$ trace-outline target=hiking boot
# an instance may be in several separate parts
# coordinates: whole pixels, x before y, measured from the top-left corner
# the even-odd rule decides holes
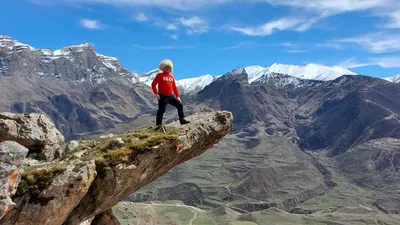
[[[184,119],[180,119],[180,124],[182,125],[190,123],[191,122]]]

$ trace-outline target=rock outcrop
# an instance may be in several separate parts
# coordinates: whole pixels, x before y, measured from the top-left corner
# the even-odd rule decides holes
[[[18,185],[20,181],[20,167],[24,159],[28,153],[28,149],[22,146],[15,142],[9,141],[4,142],[0,143],[0,219],[10,210],[15,206],[10,197],[16,193]]]
[[[10,113],[0,113],[0,142],[2,141],[9,140],[14,141],[26,147],[31,150],[35,150],[39,152],[39,157],[48,161],[62,157],[64,153],[62,146],[64,143],[64,136],[58,131],[53,123],[46,115],[34,113],[22,115]]]
[[[192,123],[184,126],[174,126],[170,125],[166,127],[166,133],[152,128],[127,133],[109,138],[80,141],[79,146],[71,152],[68,153],[57,161],[47,162],[40,161],[35,164],[23,165],[22,177],[16,192],[12,199],[16,206],[4,214],[0,224],[49,225],[62,224],[66,225],[79,224],[89,219],[93,219],[92,223],[103,224],[110,222],[114,224],[118,224],[110,209],[119,202],[134,192],[155,180],[177,165],[201,154],[210,148],[231,131],[233,118],[232,113],[225,111],[218,111],[194,117]],[[110,143],[114,143],[118,139],[118,145],[110,149]],[[77,152],[83,152],[79,156],[73,155]]]

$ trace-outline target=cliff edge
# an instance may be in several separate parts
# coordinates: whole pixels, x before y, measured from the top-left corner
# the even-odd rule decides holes
[[[90,140],[72,141],[66,144],[62,135],[44,114],[21,114],[0,113],[0,180],[0,224],[28,224],[75,225],[94,217],[99,218],[109,213],[109,209],[139,189],[145,186],[166,173],[172,168],[203,153],[217,143],[232,130],[233,115],[226,111],[217,111],[189,116],[192,123],[184,126],[173,124],[166,126],[166,131],[149,128],[136,131],[130,131],[120,135],[109,135]]]

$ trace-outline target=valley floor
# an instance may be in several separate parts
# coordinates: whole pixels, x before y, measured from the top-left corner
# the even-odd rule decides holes
[[[193,207],[185,205],[176,201],[171,202],[143,203],[122,202],[113,208],[114,213],[122,225],[194,225],[289,225],[304,225],[308,224],[319,225],[333,224],[338,225],[344,225],[361,224],[365,225],[388,224],[396,225],[400,219],[400,215],[392,215],[379,212],[366,207],[345,207],[334,210],[322,210],[309,215],[297,214],[293,214],[274,208],[252,213],[242,214],[225,207],[221,207],[210,211],[206,211]]]

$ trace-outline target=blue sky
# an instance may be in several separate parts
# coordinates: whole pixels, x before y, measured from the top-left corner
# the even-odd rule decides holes
[[[91,43],[98,52],[105,55],[117,57],[126,68],[137,73],[143,73],[155,68],[163,58],[172,59],[175,65],[174,75],[179,79],[207,74],[220,75],[239,67],[254,65],[268,66],[276,62],[289,64],[304,65],[308,63],[315,63],[331,66],[342,66],[357,73],[379,77],[389,77],[400,73],[400,0],[213,0],[3,0],[0,27],[0,34],[4,34],[37,48],[57,49],[70,45],[85,43]]]

